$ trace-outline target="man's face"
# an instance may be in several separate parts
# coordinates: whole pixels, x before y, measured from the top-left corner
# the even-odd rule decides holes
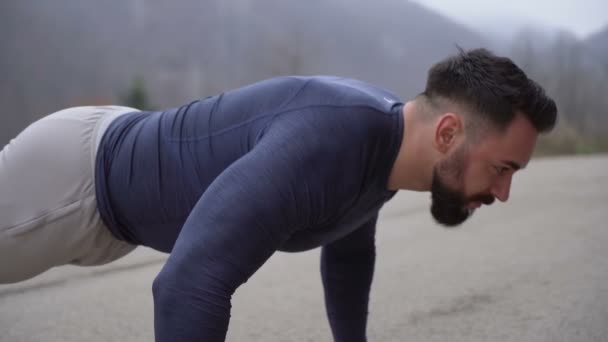
[[[518,115],[503,133],[488,133],[481,140],[474,144],[464,141],[458,146],[454,146],[451,152],[434,167],[431,190],[432,200],[431,212],[436,221],[447,226],[455,226],[462,223],[478,208],[483,204],[488,205],[492,204],[496,198],[503,202],[508,200],[513,174],[518,170],[526,166],[531,157],[538,135],[532,124],[522,115]]]

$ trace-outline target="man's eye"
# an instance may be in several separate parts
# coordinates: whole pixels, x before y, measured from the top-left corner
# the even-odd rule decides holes
[[[495,169],[498,175],[501,175],[504,174],[507,170],[508,172],[508,168],[500,166],[495,166]]]

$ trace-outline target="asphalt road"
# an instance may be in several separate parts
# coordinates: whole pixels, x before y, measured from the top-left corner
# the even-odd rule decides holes
[[[448,230],[435,226],[428,212],[428,194],[400,193],[383,210],[379,224],[377,265],[371,297],[368,333],[369,341],[586,341],[608,341],[608,156],[534,159],[529,167],[516,176],[510,202],[481,209],[461,228]],[[151,282],[166,257],[146,249],[140,249],[114,264],[95,268],[60,267],[22,284],[0,286],[0,342],[40,341],[50,342],[89,341],[153,341],[153,307],[151,295]],[[235,295],[227,341],[332,341],[325,317],[318,265],[319,250],[295,254],[277,253]]]

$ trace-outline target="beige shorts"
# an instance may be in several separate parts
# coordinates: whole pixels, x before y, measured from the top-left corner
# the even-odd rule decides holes
[[[96,107],[78,107],[62,110],[44,117],[29,126],[0,151],[0,283],[9,283],[25,280],[56,266],[67,264],[84,265],[99,265],[113,261],[132,251],[136,247],[115,238],[101,220],[96,201],[94,182],[94,166],[97,147],[103,133],[113,119],[124,113],[137,111],[133,108],[113,106]]]

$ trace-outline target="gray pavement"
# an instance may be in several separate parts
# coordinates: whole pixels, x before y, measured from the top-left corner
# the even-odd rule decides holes
[[[608,156],[534,159],[528,168],[516,176],[510,202],[481,209],[461,228],[448,230],[435,226],[428,212],[429,195],[425,193],[399,193],[382,212],[377,239],[378,251],[376,270],[371,298],[368,331],[369,341],[608,341],[608,167]],[[0,342],[49,341],[153,341],[153,308],[150,284],[167,256],[142,248],[111,265],[92,268],[60,267],[24,283],[0,286]],[[318,268],[319,250],[294,254],[276,253],[235,295],[227,341],[331,341],[323,306],[321,284]]]

